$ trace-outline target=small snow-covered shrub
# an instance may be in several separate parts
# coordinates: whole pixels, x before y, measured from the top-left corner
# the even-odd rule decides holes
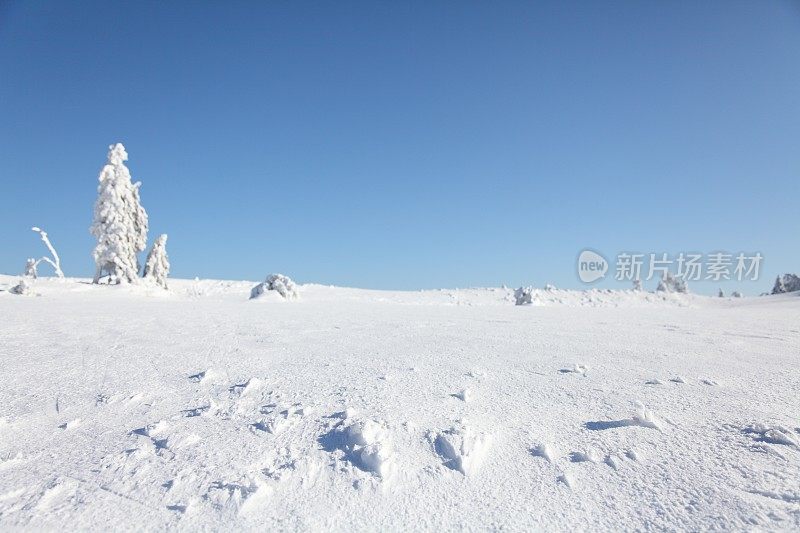
[[[633,282],[633,290],[637,292],[641,292],[643,290],[642,283],[640,279],[634,279]]]
[[[52,254],[52,259],[46,256],[36,260],[32,258],[27,259],[25,272],[24,276],[36,279],[38,276],[37,270],[39,264],[43,261],[51,265],[52,266],[57,277],[63,279],[64,275],[61,269],[59,256],[50,241],[46,232],[38,227],[32,227],[31,230],[40,234],[40,236],[45,245]]]
[[[797,291],[800,291],[800,276],[788,273],[782,276],[778,276],[772,291],[772,294],[778,294]]]
[[[144,277],[151,279],[158,285],[167,290],[166,279],[169,273],[170,267],[166,250],[167,234],[162,234],[156,240],[147,257],[144,272]]]
[[[37,264],[36,260],[32,258],[28,258],[26,261],[25,271],[24,272],[24,276],[30,278],[35,279],[38,277],[37,270]]]
[[[656,290],[659,292],[665,292],[688,293],[688,283],[682,278],[673,276],[670,272],[666,272],[660,281]]]
[[[724,293],[722,289],[720,289],[719,288],[718,297],[723,298],[725,296]]]
[[[527,305],[533,303],[533,287],[529,286],[527,287],[520,287],[516,289],[514,293],[515,301],[515,305]]]
[[[743,297],[742,293],[738,291],[733,291],[735,292],[732,292],[731,296],[735,298],[741,298]]]
[[[19,282],[16,286],[12,287],[9,291],[10,293],[20,295],[28,295],[32,294],[32,289],[30,284],[23,278]]]
[[[268,291],[275,291],[286,299],[296,299],[298,296],[297,285],[288,277],[281,274],[273,274],[267,277],[265,281],[252,288],[250,298],[252,299],[260,297]]]

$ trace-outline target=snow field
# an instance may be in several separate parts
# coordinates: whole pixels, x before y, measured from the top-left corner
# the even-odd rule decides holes
[[[800,446],[799,300],[786,296],[734,301],[692,298],[647,301],[637,295],[595,293],[593,305],[582,305],[588,295],[566,292],[543,306],[515,306],[510,291],[475,289],[398,294],[302,285],[298,302],[247,302],[252,283],[171,280],[172,292],[148,288],[106,287],[36,280],[33,299],[1,292],[0,457],[0,527],[5,528],[149,529],[402,530],[416,529],[607,530],[661,529],[796,530],[800,525]],[[1,278],[0,289],[13,286],[15,278]]]

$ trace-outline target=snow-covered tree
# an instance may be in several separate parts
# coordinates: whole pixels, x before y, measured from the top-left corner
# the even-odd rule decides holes
[[[633,282],[633,290],[637,292],[641,292],[643,290],[642,283],[640,279],[634,279]]]
[[[297,285],[288,277],[281,274],[273,274],[267,277],[265,281],[257,285],[251,289],[251,299],[257,298],[263,295],[268,291],[277,291],[284,299],[296,299],[298,296]]]
[[[42,240],[52,255],[52,259],[46,256],[34,261],[32,265],[30,263],[33,259],[29,259],[26,268],[26,277],[31,270],[32,272],[32,277],[37,278],[37,269],[40,262],[44,261],[50,264],[53,268],[57,277],[63,279],[64,275],[61,269],[59,256],[50,241],[46,232],[35,226],[30,229],[35,232],[39,233]]]
[[[152,279],[157,284],[167,290],[167,284],[166,280],[169,274],[170,266],[166,250],[167,234],[162,234],[157,238],[148,254],[144,270],[144,277]]]
[[[800,291],[800,276],[787,273],[782,276],[778,276],[772,291],[772,294],[777,294],[789,292]]]
[[[147,256],[143,272],[143,277],[152,279],[158,284],[166,287],[166,279],[169,275],[170,265],[166,248],[167,234],[162,234],[154,242]]]
[[[675,292],[682,293],[688,293],[688,284],[685,279],[679,277],[675,277],[673,283],[674,284]]]
[[[665,292],[688,293],[688,284],[683,278],[674,276],[669,272],[665,272],[656,289],[659,292]]]
[[[533,303],[533,286],[528,286],[526,287],[520,287],[516,289],[514,293],[515,301],[515,305],[528,305]]]
[[[780,294],[786,292],[786,289],[781,276],[780,275],[776,277],[776,280],[772,290],[772,294]]]
[[[793,274],[785,274],[783,279],[785,288],[786,288],[787,292],[791,292],[800,291],[800,276]]]
[[[722,298],[724,297],[724,293],[722,289],[720,288],[718,293],[718,297]]]
[[[122,143],[109,146],[108,161],[99,174],[98,196],[94,208],[94,221],[89,231],[98,241],[93,253],[96,265],[94,283],[98,283],[105,272],[116,283],[137,281],[139,266],[137,254],[145,249],[148,226],[147,215],[140,202],[139,192],[140,182],[132,184],[130,173],[124,163],[129,158]]]

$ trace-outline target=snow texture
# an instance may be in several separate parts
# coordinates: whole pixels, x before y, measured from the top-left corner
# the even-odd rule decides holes
[[[302,285],[302,298],[287,306],[275,289],[257,305],[247,303],[254,282],[169,279],[169,292],[149,283],[100,288],[83,280],[37,278],[34,298],[12,295],[19,277],[0,276],[0,531],[410,531],[800,531],[800,297],[784,294],[740,299],[597,289],[533,291],[536,308],[515,306],[514,290],[497,288],[403,292]]]

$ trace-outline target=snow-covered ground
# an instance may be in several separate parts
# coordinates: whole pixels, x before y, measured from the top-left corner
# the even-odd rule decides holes
[[[604,291],[537,291],[533,306],[515,306],[511,289],[473,289],[391,293],[303,284],[298,301],[284,302],[278,296],[248,301],[253,282],[170,280],[170,293],[157,288],[92,286],[85,280],[36,280],[32,297],[8,293],[18,278],[0,275],[0,528],[72,530],[212,529],[380,531],[405,530],[797,530],[800,526],[800,298],[796,294],[742,299]]]

